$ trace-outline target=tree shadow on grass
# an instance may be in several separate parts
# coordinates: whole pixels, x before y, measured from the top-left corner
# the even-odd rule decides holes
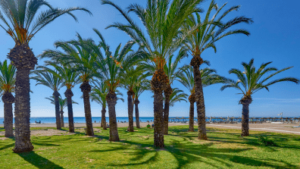
[[[14,146],[14,143],[12,143],[7,145],[1,146],[0,147],[0,151]]]
[[[22,158],[36,167],[40,169],[49,169],[47,168],[51,169],[55,168],[56,169],[62,169],[64,168],[60,166],[41,156],[37,154],[33,151],[32,152],[22,153],[17,154]]]
[[[233,133],[226,133],[226,135],[230,134],[229,135],[235,136],[237,137],[226,138],[219,135],[217,136],[209,136],[209,140],[213,141],[217,141],[229,143],[233,143],[244,144],[258,147],[271,151],[278,151],[274,148],[285,148],[296,149],[300,149],[300,146],[298,145],[294,145],[288,142],[289,139],[285,136],[274,134],[267,133],[257,134],[253,134],[249,136],[245,137],[241,137],[239,134]],[[277,144],[275,145],[277,146],[268,146],[264,145],[264,144],[260,138],[262,136],[267,137],[267,138]],[[294,140],[294,138],[291,139]]]
[[[260,167],[283,168],[294,168],[298,167],[282,160],[280,161],[272,159],[266,158],[262,159],[260,158],[244,156],[244,155],[240,153],[254,149],[252,147],[242,148],[236,148],[232,147],[226,148],[217,148],[213,147],[214,142],[209,142],[202,144],[195,144],[191,142],[186,142],[192,140],[196,138],[196,136],[193,136],[188,133],[184,133],[181,129],[176,129],[171,131],[172,133],[166,142],[166,147],[161,151],[166,151],[172,154],[172,157],[176,158],[177,164],[177,168],[181,168],[186,167],[191,164],[196,162],[200,162],[211,166],[217,168],[224,167],[232,168],[235,164],[239,164],[245,167]],[[90,151],[99,153],[104,152],[113,152],[115,153],[120,152],[125,152],[130,155],[133,156],[127,164],[118,164],[115,162],[108,165],[115,167],[125,167],[143,165],[148,165],[155,162],[160,160],[159,155],[159,150],[153,149],[153,143],[143,143],[127,140],[123,140],[121,145],[117,145],[116,147],[104,150],[96,150]],[[209,137],[211,141],[242,144],[246,144],[258,147],[259,146],[264,147],[258,143],[258,139],[259,135],[255,136],[250,139],[243,139],[238,135],[240,134],[232,133],[228,135],[223,137],[220,135]],[[277,150],[271,147],[266,147],[273,151]],[[183,139],[183,143],[177,139],[179,138]],[[279,140],[284,141],[284,139],[277,138]],[[175,136],[173,140],[172,136]],[[132,149],[135,152],[131,152]]]

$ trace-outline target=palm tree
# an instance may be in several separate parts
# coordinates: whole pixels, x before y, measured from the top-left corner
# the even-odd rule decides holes
[[[54,91],[53,94],[53,95],[55,99],[55,108],[56,122],[56,126],[59,131],[61,128],[60,116],[59,107],[59,97],[60,95],[58,91],[59,90],[63,87],[63,82],[61,78],[57,76],[57,72],[53,72],[45,70],[39,69],[38,69],[33,72],[35,76],[34,76],[30,78],[33,79],[37,81],[37,84],[35,85],[43,85],[47,87],[48,87]]]
[[[187,94],[186,94],[181,90],[177,88],[174,88],[172,94],[170,96],[170,106],[171,106],[173,107],[176,102],[180,102],[183,101],[187,102],[186,99],[188,96]]]
[[[105,117],[106,109],[106,97],[108,93],[108,87],[106,83],[97,81],[94,81],[93,84],[94,84],[93,87],[91,94],[91,100],[97,102],[97,103],[102,105],[101,116],[101,128],[102,126],[104,130],[108,129],[106,127],[106,115]],[[123,96],[123,94],[117,90],[116,91],[116,95],[119,96]],[[118,97],[117,100],[122,100],[124,103],[124,99],[120,97]]]
[[[150,90],[151,86],[150,88],[150,81],[146,79],[142,76],[139,77],[141,78],[136,79],[136,83],[134,87],[133,88],[134,93],[133,97],[135,108],[136,125],[137,128],[140,128],[139,111],[139,107],[138,106],[140,102],[139,99],[140,95],[146,90]]]
[[[42,68],[53,73],[55,75],[59,77],[64,82],[62,82],[67,88],[64,94],[67,99],[68,113],[69,128],[69,132],[74,132],[74,126],[73,109],[72,102],[73,104],[72,98],[73,94],[72,89],[74,86],[80,82],[79,72],[75,71],[73,71],[72,67],[73,65],[71,64],[65,65],[58,63],[46,61],[46,65],[48,65],[52,66],[55,70],[55,71],[47,67],[40,66],[39,68]],[[48,52],[46,52],[42,54],[46,54]],[[42,56],[40,57],[46,57],[44,56],[40,55]]]
[[[180,72],[177,77],[178,77],[179,81],[183,85],[190,91],[190,95],[188,99],[189,99],[190,104],[189,117],[189,130],[190,132],[194,132],[194,113],[195,93],[195,89],[193,71],[193,67],[188,65],[187,65],[180,68]],[[226,78],[221,76],[217,75],[215,69],[205,68],[200,70],[201,78],[202,82],[202,86],[205,87],[213,84],[222,83],[227,80]],[[209,63],[208,61],[204,61],[205,63],[209,65]]]
[[[207,139],[206,130],[205,113],[205,109],[203,89],[200,70],[199,71],[200,65],[204,62],[200,55],[207,49],[212,47],[216,53],[216,48],[215,43],[221,39],[230,35],[239,34],[249,35],[248,31],[242,29],[226,31],[231,27],[240,23],[249,23],[253,21],[249,18],[243,17],[237,17],[225,23],[221,23],[224,17],[234,10],[238,10],[240,6],[234,6],[225,11],[220,17],[217,17],[226,4],[225,4],[219,8],[218,7],[214,0],[212,0],[203,21],[201,21],[200,14],[196,12],[196,18],[194,14],[189,16],[182,28],[182,31],[186,31],[192,29],[195,25],[199,25],[198,29],[191,34],[186,40],[185,45],[191,52],[193,57],[190,64],[194,69],[195,85],[195,99],[197,107],[198,123],[198,139]],[[217,10],[210,20],[211,13],[213,9]]]
[[[127,14],[128,13],[124,11],[114,3],[108,0],[102,0],[102,4],[108,4],[116,8],[124,17],[127,20],[128,24],[115,23],[107,28],[113,27],[126,32],[140,47],[143,52],[148,55],[149,60],[155,65],[155,72],[151,81],[151,87],[154,93],[154,146],[158,148],[164,148],[163,121],[163,91],[167,89],[169,82],[168,78],[163,69],[167,59],[178,49],[187,35],[195,29],[184,32],[182,36],[179,36],[179,29],[182,25],[185,19],[191,14],[197,11],[201,11],[196,6],[203,0],[172,0],[174,1],[166,0],[162,1],[152,0],[147,0],[147,7],[145,8],[137,4],[130,5],[128,9],[136,14],[140,18],[148,36],[142,31],[143,29],[139,28]]]
[[[107,85],[103,82],[96,81],[93,87],[91,94],[91,100],[96,102],[101,105],[102,105],[101,116],[101,128],[102,126],[104,130],[108,129],[106,127],[106,119],[105,115],[106,111],[106,96],[108,93],[108,89]]]
[[[64,117],[63,115],[64,111],[63,111],[65,107],[69,106],[68,105],[67,100],[67,98],[63,99],[60,97],[59,97],[60,113],[61,117],[60,115],[61,123],[61,127],[64,127]],[[45,98],[51,101],[51,104],[55,104],[55,99],[52,95],[51,97],[47,97]],[[72,101],[73,104],[79,104],[76,102]]]
[[[131,53],[134,42],[130,41],[122,48],[119,44],[113,55],[110,51],[109,47],[106,43],[104,38],[98,30],[94,29],[94,30],[100,39],[99,45],[90,44],[90,48],[92,48],[97,55],[98,59],[96,67],[99,72],[103,75],[102,80],[107,84],[108,88],[108,94],[106,95],[106,99],[108,106],[109,111],[110,137],[110,141],[119,141],[119,137],[117,127],[115,107],[117,100],[116,90],[118,86],[119,88],[121,78],[125,78],[121,76],[123,71],[123,67],[129,67],[134,66],[138,60],[139,56],[135,53]],[[105,53],[103,56],[101,48]]]
[[[16,68],[11,64],[8,65],[7,60],[5,60],[2,64],[0,61],[0,84],[1,90],[2,100],[4,103],[4,119],[5,133],[5,137],[13,137],[13,119],[12,104],[14,103],[15,99],[13,95],[12,96],[12,92],[14,92],[15,86],[14,88],[16,79],[15,78]]]
[[[85,113],[86,125],[86,135],[90,136],[94,136],[93,126],[92,122],[90,102],[90,97],[89,93],[91,92],[91,87],[90,82],[93,77],[100,77],[101,75],[94,70],[94,67],[97,57],[89,47],[89,44],[94,42],[90,39],[85,40],[78,34],[77,34],[78,40],[73,40],[65,42],[60,41],[55,43],[55,46],[62,49],[64,52],[49,50],[45,51],[40,57],[42,58],[47,57],[52,58],[52,61],[61,63],[65,65],[72,64],[71,71],[77,71],[80,76],[80,80],[82,83],[80,86],[80,88],[83,93],[83,97]]]
[[[248,64],[243,62],[242,65],[244,68],[244,72],[241,71],[237,69],[232,69],[228,72],[234,74],[238,77],[238,81],[231,80],[227,80],[224,85],[221,89],[222,91],[227,88],[234,88],[239,90],[243,96],[239,103],[243,105],[242,114],[242,136],[249,136],[249,106],[252,102],[252,95],[258,91],[262,89],[265,89],[269,91],[269,86],[279,82],[293,82],[297,84],[300,83],[298,79],[292,77],[288,77],[282,78],[267,82],[269,79],[278,74],[282,72],[292,68],[293,67],[289,67],[279,70],[277,68],[271,67],[266,67],[273,62],[271,62],[263,63],[257,70],[253,64],[255,59],[251,59],[249,63]],[[262,78],[266,73],[271,73],[266,78]]]
[[[141,67],[124,67],[124,71],[120,73],[122,77],[127,77],[121,79],[120,83],[127,91],[128,99],[127,97],[128,105],[128,112],[129,124],[128,131],[130,132],[134,132],[133,121],[133,104],[134,106],[133,99],[135,94],[133,89],[135,86],[137,82],[138,78],[140,78],[141,75],[143,75],[143,68]]]
[[[0,20],[4,23],[0,26],[12,37],[15,42],[15,47],[9,52],[8,57],[12,62],[12,64],[17,67],[16,79],[15,122],[15,133],[16,143],[13,151],[17,153],[22,152],[32,151],[34,147],[32,145],[30,138],[30,98],[29,91],[30,93],[29,76],[30,70],[33,70],[37,63],[37,59],[34,55],[29,45],[30,40],[42,29],[57,18],[67,13],[77,21],[77,19],[72,12],[78,10],[87,12],[91,14],[91,12],[84,8],[74,7],[75,8],[61,9],[52,7],[46,0],[0,0],[1,11],[0,12]],[[38,10],[44,7],[48,8],[48,9],[38,14]]]
[[[164,91],[165,100],[164,113],[164,134],[167,135],[168,133],[169,114],[169,109],[171,98],[171,96],[175,96],[173,94],[173,89],[170,87],[177,78],[179,72],[178,67],[179,62],[185,57],[187,57],[187,50],[184,49],[186,48],[181,48],[181,49],[174,59],[174,55],[171,55],[168,60],[167,64],[164,66],[164,70],[169,79],[169,83],[168,87]]]

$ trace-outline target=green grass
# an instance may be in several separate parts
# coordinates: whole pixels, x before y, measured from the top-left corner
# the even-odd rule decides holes
[[[208,128],[209,141],[201,141],[197,140],[197,132],[187,132],[189,126],[176,126],[169,129],[169,135],[165,136],[165,144],[166,146],[164,150],[155,150],[153,147],[153,130],[144,128],[133,133],[125,132],[126,128],[119,128],[120,142],[108,142],[108,131],[95,132],[96,137],[88,137],[77,131],[76,135],[48,136],[32,136],[32,142],[35,148],[33,152],[17,154],[12,152],[14,144],[14,139],[0,140],[0,168],[70,168],[74,169],[79,168],[153,168],[251,168],[300,168],[300,136],[260,132],[251,132],[251,136],[244,138],[240,137],[240,130],[225,130]],[[276,144],[265,144],[270,142]]]

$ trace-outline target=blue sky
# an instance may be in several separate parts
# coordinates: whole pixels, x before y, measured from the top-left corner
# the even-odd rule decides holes
[[[219,74],[231,78],[235,78],[234,74],[229,76],[228,71],[232,68],[237,68],[242,69],[241,62],[249,62],[250,58],[255,58],[255,65],[258,66],[262,63],[273,61],[271,65],[279,69],[290,66],[295,66],[290,70],[282,73],[276,78],[287,76],[291,76],[299,78],[300,67],[299,65],[300,57],[299,44],[300,34],[299,30],[300,24],[300,12],[298,8],[300,1],[296,0],[292,0],[287,3],[285,1],[277,0],[269,1],[253,0],[249,1],[243,0],[229,0],[226,9],[234,5],[241,5],[239,12],[233,12],[225,19],[231,19],[237,16],[245,16],[253,19],[254,23],[249,25],[242,24],[234,28],[246,28],[251,34],[249,37],[241,35],[236,35],[223,39],[217,43],[217,54],[210,50],[205,51],[202,55],[203,58],[211,62],[211,68],[216,69]],[[69,16],[64,16],[58,19],[46,27],[35,36],[30,44],[36,56],[40,54],[47,49],[55,49],[53,43],[58,40],[67,40],[74,39],[77,32],[84,38],[92,38],[96,41],[98,41],[92,29],[97,28],[102,33],[112,50],[120,43],[124,44],[130,39],[125,33],[115,29],[104,29],[109,25],[115,22],[126,22],[116,9],[106,5],[101,5],[100,0],[51,0],[50,3],[54,6],[62,8],[77,6],[84,7],[90,10],[93,14],[93,17],[83,12],[74,12],[80,22],[76,22]],[[290,83],[280,83],[270,87],[270,92],[263,90],[253,95],[253,102],[250,106],[250,116],[276,116],[283,111],[284,116],[299,116],[300,112],[300,86]],[[233,89],[228,89],[222,92],[220,90],[221,85],[215,85],[204,88],[204,92],[206,109],[206,116],[241,116],[241,112],[242,106],[237,103],[242,96],[235,93],[239,92]],[[35,86],[35,81],[31,79],[31,89],[34,93],[31,96],[31,117],[54,117],[54,107],[44,98],[52,95],[52,90],[43,86]],[[151,92],[144,92],[140,99],[140,116],[153,116],[153,100]],[[14,45],[13,40],[2,30],[0,30],[0,61],[7,59],[7,54]],[[83,100],[79,97],[82,95],[78,85],[73,89],[74,95],[73,99],[80,104],[74,106],[74,116],[79,117],[84,117]],[[170,108],[170,116],[188,116],[189,107],[189,103],[181,102]],[[126,92],[122,90],[124,94],[125,103],[119,101],[116,107],[117,116],[122,117],[127,116],[127,111]],[[138,3],[145,6],[147,0],[113,0],[124,9],[131,3]],[[93,102],[91,102],[92,116],[100,116],[101,106]],[[207,0],[199,6],[205,11],[211,1]],[[188,94],[188,91],[180,83],[175,82],[173,86],[182,89]],[[181,65],[189,64],[191,56],[182,60]],[[3,117],[3,107],[0,105],[0,117]],[[140,20],[132,15],[136,23],[140,24]],[[217,0],[220,7],[225,1],[221,0]],[[39,59],[38,64],[43,66],[43,61]],[[63,95],[65,88],[58,91]]]

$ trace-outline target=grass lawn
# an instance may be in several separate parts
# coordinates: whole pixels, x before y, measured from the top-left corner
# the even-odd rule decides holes
[[[157,150],[153,149],[153,129],[138,129],[133,133],[125,132],[126,128],[119,128],[120,142],[109,142],[108,139],[109,134],[108,130],[96,132],[96,137],[87,137],[82,132],[78,132],[74,135],[50,136],[32,136],[32,142],[35,148],[33,152],[28,153],[16,154],[12,152],[14,139],[0,140],[0,169],[9,168],[69,168],[73,169],[78,168],[137,168],[141,169],[148,168],[250,168],[300,168],[300,136],[296,135],[289,135],[251,131],[251,136],[245,138],[241,138],[239,130],[227,130],[208,128],[209,141],[201,141],[197,140],[197,132],[186,132],[189,126],[176,126],[169,129],[169,135],[165,136],[165,144],[166,146],[164,150]]]

